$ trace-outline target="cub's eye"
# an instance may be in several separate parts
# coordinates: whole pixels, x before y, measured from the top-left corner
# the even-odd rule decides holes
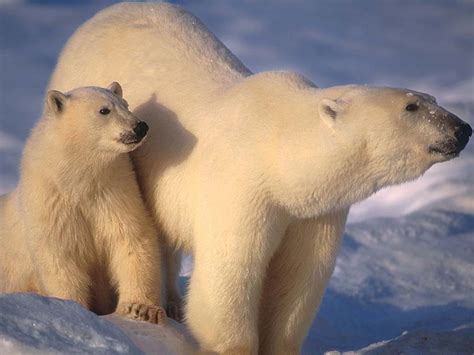
[[[408,104],[405,109],[407,110],[405,111],[412,111],[410,112],[417,111],[419,107],[417,104]]]
[[[103,109],[100,109],[99,113],[103,115],[107,115],[111,112],[110,109],[106,108],[101,108]]]

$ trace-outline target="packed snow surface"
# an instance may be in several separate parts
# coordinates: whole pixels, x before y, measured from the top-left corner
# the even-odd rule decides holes
[[[415,341],[417,334],[444,334],[444,343],[438,350],[452,348],[450,353],[473,353],[474,347],[474,213],[455,212],[438,209],[426,209],[398,218],[383,218],[364,221],[347,227],[341,252],[338,258],[335,271],[326,294],[320,311],[307,338],[304,349],[309,354],[332,350],[347,351],[365,347],[373,343],[398,337],[405,331],[410,335],[403,336],[390,346],[397,346],[406,341]],[[454,347],[461,337],[470,347],[464,347],[464,352],[457,352]],[[435,342],[425,342],[425,352],[433,348]],[[379,353],[392,353],[386,345]],[[461,333],[452,330],[460,327],[467,327]],[[474,200],[474,193],[469,197]]]
[[[0,295],[0,353],[4,354],[15,353],[78,353],[117,354],[140,354],[141,352],[135,344],[117,327],[105,320],[99,318],[93,313],[86,310],[75,302],[51,298],[46,298],[31,294],[13,294],[11,295]]]
[[[329,351],[337,353],[392,354],[473,354],[474,348],[474,143],[470,143],[458,159],[434,166],[421,178],[414,182],[382,190],[368,200],[353,207],[340,256],[320,311],[305,342],[303,354],[317,354]],[[470,123],[474,124],[474,25],[474,2],[461,0],[399,1],[368,0],[361,2],[284,0],[272,2],[226,1],[209,0],[203,2],[177,1],[196,15],[253,71],[288,69],[301,72],[321,87],[350,83],[404,87],[434,95],[440,104]],[[15,187],[23,144],[40,112],[45,88],[60,49],[78,25],[112,2],[107,0],[62,1],[58,0],[28,1],[0,0],[0,194]],[[34,295],[9,295],[0,297],[0,353],[139,353],[184,354],[194,345],[183,327],[171,321],[166,327],[126,320],[114,315],[100,318],[69,301],[42,298]],[[182,272],[183,276],[190,276],[193,261],[186,258]]]
[[[391,354],[416,355],[425,354],[439,355],[458,354],[472,354],[473,348],[473,339],[472,335],[474,331],[474,324],[472,324],[445,331],[435,331],[419,330],[412,332],[403,332],[403,334],[391,340],[385,341],[371,345],[365,348],[355,351],[344,352],[343,355],[364,354],[376,355]],[[327,354],[333,355],[340,354],[340,352],[328,352]]]

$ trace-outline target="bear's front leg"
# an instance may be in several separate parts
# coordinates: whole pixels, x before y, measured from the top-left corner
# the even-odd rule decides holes
[[[202,209],[203,215],[196,232],[194,254],[194,270],[191,278],[186,305],[186,322],[204,350],[225,354],[258,354],[258,320],[263,280],[268,263],[282,236],[285,228],[281,227],[285,220],[263,209],[255,210],[248,204],[242,204],[242,211],[228,211],[220,205],[214,212],[210,208]]]
[[[307,333],[324,294],[325,289],[333,271],[345,224],[348,210],[317,218],[297,221],[289,226],[281,244],[270,262],[265,282],[260,313],[259,335],[261,340],[259,349],[259,353],[265,355],[280,355],[299,354],[305,337]]]
[[[72,253],[66,253],[62,250],[51,250],[45,244],[42,250],[37,250],[33,257],[36,275],[41,294],[45,296],[58,298],[72,300],[80,304],[87,309],[90,309],[90,289],[92,282],[90,277],[87,272],[88,267],[75,258],[71,257]]]
[[[117,312],[128,317],[153,323],[163,323],[166,318],[166,314],[160,303],[160,285],[161,287],[160,254],[159,247],[155,229],[150,226],[149,229],[143,226],[135,229],[129,229],[123,228],[123,234],[116,235],[113,242],[114,246],[111,252],[111,270],[114,283],[117,287],[119,296],[118,303]]]
[[[40,200],[37,200],[38,206],[28,202],[26,205],[31,206],[25,219],[25,228],[28,232],[26,239],[26,246],[31,257],[37,285],[41,294],[45,296],[54,297],[76,301],[87,309],[91,308],[91,296],[90,289],[92,285],[92,280],[89,274],[92,255],[92,246],[91,235],[81,214],[75,214],[69,211],[66,206],[58,203],[51,208],[40,207]]]

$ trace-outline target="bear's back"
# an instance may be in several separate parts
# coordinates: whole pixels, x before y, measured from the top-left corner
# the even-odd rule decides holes
[[[90,85],[104,86],[112,80],[120,81],[126,91],[128,100],[133,107],[143,104],[143,97],[156,95],[159,102],[177,111],[182,101],[200,103],[218,89],[232,84],[251,73],[196,17],[178,6],[164,3],[121,3],[101,11],[79,28],[66,44],[48,88],[67,91],[74,87]],[[78,72],[75,68],[82,68]]]

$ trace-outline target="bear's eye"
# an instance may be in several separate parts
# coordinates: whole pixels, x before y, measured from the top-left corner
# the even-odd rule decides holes
[[[100,109],[99,113],[103,115],[107,115],[111,112],[110,109],[106,108],[101,108],[103,109]]]
[[[405,111],[411,111],[409,112],[417,111],[419,107],[417,104],[415,104],[411,103],[413,104],[408,104],[405,109],[407,110]]]

